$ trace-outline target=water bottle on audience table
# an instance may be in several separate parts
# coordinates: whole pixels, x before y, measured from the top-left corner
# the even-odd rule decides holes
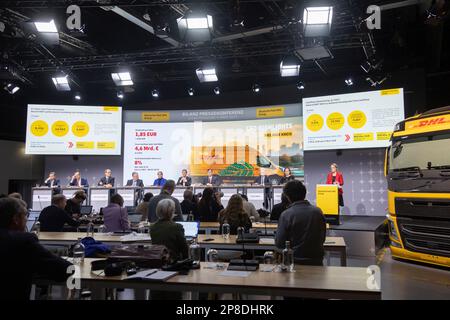
[[[285,249],[283,249],[282,254],[282,269],[283,271],[292,272],[294,269],[294,260],[293,251],[291,248],[290,241],[286,241],[285,245]]]
[[[222,235],[225,240],[228,240],[230,235],[230,225],[229,225],[227,220],[225,220],[222,226]]]
[[[82,244],[81,239],[82,238],[78,238],[78,240],[73,249],[73,263],[77,265],[81,264],[84,260],[85,254],[85,246]]]
[[[98,232],[101,233],[106,233],[106,226],[103,224],[99,226],[101,227],[98,228]]]
[[[191,244],[190,243],[189,250],[189,257],[192,261],[193,259],[193,265],[196,266],[200,266],[201,252],[201,248],[196,239],[195,238]]]
[[[37,237],[39,237],[40,233],[40,222],[38,221],[36,221],[33,228],[33,233],[36,234]]]
[[[86,236],[89,237],[93,237],[94,235],[94,225],[92,221],[89,221],[88,226],[87,224]]]

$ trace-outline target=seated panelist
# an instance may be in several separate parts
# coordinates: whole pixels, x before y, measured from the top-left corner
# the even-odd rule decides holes
[[[110,169],[106,169],[104,172],[104,176],[102,177],[98,183],[98,186],[103,186],[106,188],[112,188],[114,187],[115,179],[116,178],[112,177],[112,173]]]
[[[76,171],[75,171],[73,176],[72,176],[70,181],[69,186],[78,187],[89,187],[89,184],[86,178],[81,178],[81,175],[79,170]]]
[[[143,188],[144,186],[143,180],[139,179],[139,174],[137,172],[133,172],[132,175],[132,179],[129,179],[126,184],[126,186],[139,187]]]
[[[221,184],[218,176],[213,175],[213,173],[212,169],[208,169],[207,173],[207,177],[204,178],[202,183],[203,185],[212,186],[218,186]]]
[[[157,179],[154,180],[153,185],[154,186],[164,186],[166,182],[166,180],[163,176],[163,172],[162,171],[158,171],[157,175]]]
[[[59,178],[58,180],[56,177],[56,173],[54,172],[50,172],[47,179],[44,181],[44,185],[50,188],[58,188],[60,184]]]
[[[184,186],[191,186],[192,180],[187,174],[187,169],[183,169],[182,172],[182,173],[177,182],[177,185]]]

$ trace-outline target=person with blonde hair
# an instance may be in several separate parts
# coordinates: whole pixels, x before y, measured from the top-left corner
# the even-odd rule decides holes
[[[230,198],[228,202],[227,207],[219,212],[218,217],[220,225],[220,230],[222,230],[222,226],[226,221],[230,226],[230,234],[237,234],[237,229],[241,226],[247,233],[252,226],[251,220],[248,215],[244,209],[243,201],[242,197],[238,194],[233,194]]]

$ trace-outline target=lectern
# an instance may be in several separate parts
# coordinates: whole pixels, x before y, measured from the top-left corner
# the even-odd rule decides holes
[[[96,212],[99,212],[101,208],[108,206],[110,199],[111,190],[110,188],[100,187],[91,187],[89,191],[89,202],[90,204]]]
[[[267,204],[266,203],[267,207],[264,206],[265,194],[265,189],[268,187],[262,186],[248,186],[246,189],[246,194],[248,198],[248,201],[254,204],[257,210],[261,208],[268,209],[269,204]]]
[[[224,207],[226,207],[228,203],[229,200],[233,194],[237,194],[239,188],[235,186],[221,186],[219,191],[223,193],[223,197],[221,198],[221,202]]]
[[[327,221],[331,224],[339,224],[339,212],[338,189],[338,185],[326,184],[318,184],[316,187],[316,204],[322,211]]]
[[[118,187],[116,188],[116,192],[121,195],[124,200],[124,206],[129,207],[133,207],[137,205],[139,201],[143,199],[142,192],[142,188],[138,187],[129,186],[126,186],[122,187]]]
[[[44,187],[35,187],[37,188],[32,188],[32,210],[36,210],[35,211],[44,209],[46,207],[51,205],[51,199],[53,194],[53,190],[52,188]]]

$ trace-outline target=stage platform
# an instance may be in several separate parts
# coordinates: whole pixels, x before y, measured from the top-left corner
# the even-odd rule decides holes
[[[344,215],[340,217],[341,223],[340,225],[330,225],[326,235],[333,236],[344,237],[347,245],[347,255],[351,256],[370,257],[376,256],[377,252],[387,244],[388,238],[388,233],[387,218],[384,216],[346,216]]]

